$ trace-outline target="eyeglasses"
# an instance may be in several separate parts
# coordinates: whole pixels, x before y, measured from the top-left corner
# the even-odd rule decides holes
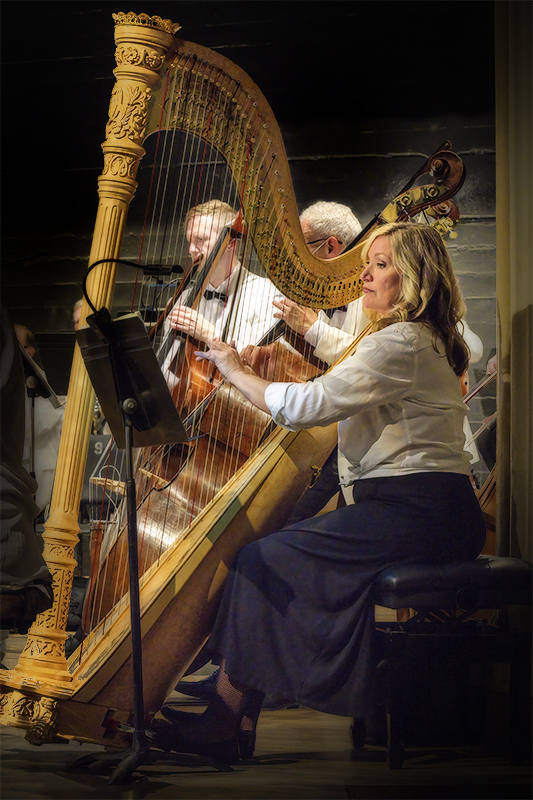
[[[305,243],[308,247],[314,244],[318,244],[318,247],[311,251],[311,254],[314,255],[323,245],[330,238],[335,238],[342,246],[342,242],[335,237],[326,237],[319,239],[310,241]]]
[[[325,237],[323,238],[307,242],[306,243],[308,246],[314,244],[327,241],[330,238],[335,238],[338,242],[340,245],[343,242],[336,237]]]

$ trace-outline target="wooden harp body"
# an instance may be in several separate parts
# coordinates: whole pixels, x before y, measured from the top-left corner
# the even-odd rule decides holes
[[[336,308],[359,297],[362,238],[348,252],[329,262],[310,255],[302,234],[290,173],[277,123],[262,94],[242,70],[215,52],[173,38],[178,27],[168,20],[130,13],[114,15],[117,65],[104,148],[104,170],[99,179],[99,204],[90,261],[110,260],[91,273],[86,287],[95,307],[111,306],[114,285],[129,205],[137,187],[138,171],[146,140],[153,134],[159,141],[158,150],[170,153],[155,180],[150,180],[148,261],[182,262],[169,243],[180,238],[174,233],[189,206],[225,194],[241,213],[247,234],[240,258],[292,300],[316,308]],[[295,501],[305,490],[336,444],[336,426],[293,432],[268,428],[268,421],[250,420],[251,409],[225,387],[202,410],[200,427],[194,419],[194,432],[218,455],[239,440],[226,466],[215,469],[201,502],[195,484],[196,469],[208,459],[197,446],[193,455],[185,448],[177,454],[178,466],[161,466],[169,452],[138,456],[140,575],[145,711],[156,712],[209,636],[227,571],[236,552],[247,543],[280,528]],[[131,720],[133,704],[129,611],[122,539],[124,524],[119,504],[95,553],[85,640],[67,662],[64,651],[65,631],[75,560],[79,506],[95,397],[76,346],[50,515],[44,535],[44,554],[54,578],[55,605],[35,620],[17,667],[2,675],[1,723],[27,728],[27,740],[39,745],[58,736],[123,748],[127,741],[119,726]],[[464,172],[459,158],[447,150],[431,158],[426,170],[436,180],[430,185],[406,189],[370,226],[413,215],[423,208],[446,204],[462,183]],[[162,178],[171,162],[178,163],[183,191]],[[159,308],[171,305],[175,294],[173,286],[165,298],[157,294]],[[150,277],[138,303],[145,308],[154,281]],[[206,413],[216,420],[217,436],[205,428]],[[160,194],[165,212],[156,212],[153,196]],[[164,335],[154,326],[155,348]],[[162,219],[169,236],[161,243]],[[121,574],[108,566],[123,561]],[[84,302],[81,324],[90,310]],[[231,419],[224,411],[232,403]]]

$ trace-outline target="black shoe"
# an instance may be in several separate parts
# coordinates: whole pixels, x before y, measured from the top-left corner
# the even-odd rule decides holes
[[[190,726],[203,715],[181,711],[170,706],[163,705],[160,710],[163,716],[175,726],[178,731],[181,725]],[[238,748],[241,759],[245,760],[249,759],[253,756],[255,748],[256,734],[256,730],[244,730],[240,729],[238,733]]]
[[[183,694],[203,700],[208,701],[214,696],[219,669],[216,669],[211,675],[204,679],[197,681],[188,681],[180,680],[174,690]]]
[[[169,724],[155,719],[150,727],[150,738],[161,750],[195,754],[229,765],[238,763],[241,759],[237,737],[219,742],[203,742],[195,741],[173,724]]]

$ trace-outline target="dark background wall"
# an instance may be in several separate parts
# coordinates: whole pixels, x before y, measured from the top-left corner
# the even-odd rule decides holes
[[[364,224],[396,194],[429,154],[448,138],[465,163],[468,179],[456,199],[462,213],[457,238],[447,242],[467,303],[469,324],[485,343],[484,360],[470,369],[472,384],[484,373],[487,358],[496,351],[495,272],[494,27],[492,2],[434,2],[361,0],[298,2],[286,1],[194,2],[75,2],[2,0],[2,270],[3,300],[14,320],[30,327],[36,334],[45,366],[56,391],[66,393],[73,340],[71,323],[72,305],[81,295],[80,282],[87,264],[97,204],[97,177],[103,166],[101,150],[114,76],[113,12],[131,11],[169,18],[183,26],[178,36],[216,49],[242,67],[256,82],[272,106],[284,137],[300,209],[319,198],[349,204]],[[494,410],[495,390],[489,389],[470,404],[473,427]],[[129,274],[120,272],[114,312],[125,310]],[[487,473],[483,462],[478,470],[481,479]]]

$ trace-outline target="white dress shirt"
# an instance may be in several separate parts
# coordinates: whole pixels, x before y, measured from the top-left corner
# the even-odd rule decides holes
[[[322,310],[318,314],[318,319],[309,329],[304,336],[305,340],[314,347],[314,355],[321,360],[330,365],[336,361],[354,340],[371,323],[364,313],[363,304],[363,295],[356,300],[348,304],[345,311],[335,310],[330,319]]]
[[[208,300],[203,295],[197,306],[197,312],[215,327],[215,338],[220,338],[229,343],[234,341],[236,349],[240,352],[246,345],[256,345],[277,321],[273,315],[276,311],[272,300],[280,300],[283,296],[268,279],[252,273],[237,263],[230,275],[220,286],[215,288],[209,283],[205,291],[214,291],[218,294],[225,294],[225,298],[212,297]],[[165,357],[162,368],[165,379],[171,390],[178,382],[170,366],[179,348],[179,336]],[[186,289],[174,307],[185,303],[189,293]],[[163,343],[172,329],[168,321],[164,325]]]
[[[53,407],[48,398],[37,396],[34,400],[34,464],[35,476],[38,486],[34,501],[42,512],[51,500],[54,479],[65,409],[64,403],[58,408]],[[31,400],[26,394],[25,425],[25,435],[23,461],[23,465],[30,473],[31,457]]]
[[[339,422],[339,482],[345,486],[363,478],[390,476],[427,471],[440,471],[470,474],[469,455],[464,449],[463,420],[467,409],[462,402],[459,382],[445,356],[438,353],[433,349],[431,331],[421,323],[404,322],[392,325],[363,339],[355,353],[325,375],[305,384],[271,383],[265,391],[265,401],[276,423],[291,430]]]

